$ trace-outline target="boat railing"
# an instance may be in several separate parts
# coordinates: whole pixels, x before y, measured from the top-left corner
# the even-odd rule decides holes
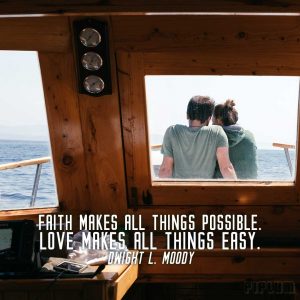
[[[156,145],[151,145],[151,149],[152,151],[156,151],[160,150],[162,145],[160,144],[154,144]]]
[[[293,169],[291,160],[289,152],[289,149],[294,149],[296,148],[295,145],[284,144],[278,143],[272,143],[273,147],[276,147],[284,149],[285,154],[289,169],[291,176],[293,175]]]
[[[287,162],[291,176],[293,175],[293,169],[291,160],[290,156],[289,149],[294,149],[296,148],[295,145],[286,144],[278,143],[273,143],[272,145],[273,147],[277,147],[283,149],[284,149],[285,154]],[[160,150],[162,145],[160,144],[154,144],[156,145],[151,145],[151,147],[150,147],[152,151],[156,151]]]
[[[37,165],[35,176],[34,184],[33,185],[31,199],[30,203],[30,207],[34,207],[36,199],[39,183],[41,173],[42,165],[51,161],[51,157],[41,157],[43,158],[38,158],[34,159],[26,160],[15,162],[8,163],[0,165],[0,171],[12,169],[14,169],[27,166],[36,165]]]

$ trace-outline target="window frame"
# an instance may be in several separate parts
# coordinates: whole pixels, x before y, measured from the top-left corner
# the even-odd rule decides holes
[[[121,112],[125,159],[129,206],[158,205],[252,205],[294,205],[299,203],[300,177],[300,171],[296,163],[295,182],[273,181],[242,181],[234,182],[227,181],[217,182],[207,181],[197,182],[151,181],[150,148],[148,137],[146,96],[144,76],[149,75],[257,75],[257,71],[253,71],[258,65],[262,65],[259,70],[259,75],[300,76],[300,64],[292,68],[279,66],[278,62],[283,61],[284,55],[276,54],[267,56],[259,55],[252,55],[251,51],[235,59],[231,53],[218,51],[202,52],[192,49],[181,51],[134,51],[117,50],[117,62]],[[298,106],[296,162],[300,159],[298,150],[300,145],[299,130],[299,104]]]

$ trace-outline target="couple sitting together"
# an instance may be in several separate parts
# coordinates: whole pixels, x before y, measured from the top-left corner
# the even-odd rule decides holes
[[[189,102],[187,108],[187,118],[189,121],[189,126],[179,125],[170,126],[166,131],[164,137],[161,151],[164,157],[159,170],[159,178],[184,178],[207,179],[220,178],[236,180],[237,179],[257,179],[257,165],[256,146],[253,134],[249,131],[236,124],[238,120],[238,113],[233,100],[228,100],[223,104],[215,105],[214,101],[210,97],[202,96],[194,96]],[[213,125],[209,125],[211,118]]]

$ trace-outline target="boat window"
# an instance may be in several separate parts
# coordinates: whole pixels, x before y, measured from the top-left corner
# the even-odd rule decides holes
[[[0,109],[0,210],[11,210],[33,208],[56,207],[58,203],[51,156],[51,150],[50,146],[44,96],[37,52],[31,51],[0,51]]]
[[[220,167],[211,164],[216,164],[216,138],[219,146],[223,146],[222,141],[224,131],[229,144],[229,155],[239,180],[280,181],[294,181],[295,175],[295,162],[297,127],[297,119],[299,88],[299,77],[293,76],[198,76],[150,75],[145,77],[146,97],[147,103],[149,147],[152,181],[180,180],[224,180]],[[209,126],[215,123],[215,128],[204,132],[197,122],[191,123],[187,118],[187,106],[190,99],[195,96],[207,96],[215,101],[215,112],[209,120]],[[167,177],[160,170],[163,160],[163,152],[165,156],[173,158],[172,175]],[[203,133],[202,141],[195,137]],[[196,176],[198,170],[202,168],[205,163],[202,171]],[[196,97],[198,103],[203,101]],[[196,164],[201,161],[202,166]],[[205,152],[205,158],[201,154]],[[238,120],[234,119],[238,115]],[[212,136],[222,136],[218,138]],[[210,168],[214,169],[213,173]]]

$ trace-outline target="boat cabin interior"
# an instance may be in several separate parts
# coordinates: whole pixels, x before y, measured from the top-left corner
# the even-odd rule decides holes
[[[39,283],[48,291],[41,299],[59,299],[69,297],[74,299],[189,299],[264,299],[271,296],[280,299],[297,299],[300,276],[300,210],[299,121],[298,102],[300,67],[300,3],[292,0],[167,1],[151,0],[64,1],[33,0],[29,1],[0,1],[0,50],[36,51],[40,68],[51,147],[51,159],[54,170],[58,204],[45,207],[30,206],[25,209],[0,210],[0,220],[4,221],[28,219],[38,221],[41,214],[90,215],[115,215],[121,221],[127,214],[141,220],[146,233],[153,232],[153,240],[157,249],[151,251],[151,263],[149,263],[149,251],[145,250],[141,261],[110,284],[109,292],[103,291],[95,279],[91,285],[87,279],[56,279],[57,293],[51,292],[52,287],[43,282]],[[189,180],[159,178],[157,174],[160,163],[155,163],[155,156],[161,148],[162,140],[155,140],[156,126],[168,123],[177,107],[186,122],[186,98],[182,110],[175,100],[176,94],[187,88],[183,81],[198,78],[233,80],[233,86],[239,86],[238,78],[244,78],[243,93],[261,94],[265,86],[256,87],[249,82],[253,79],[278,78],[297,78],[295,101],[291,104],[293,115],[285,114],[285,99],[274,107],[271,99],[247,100],[254,123],[258,122],[258,106],[262,105],[265,118],[260,124],[261,128],[267,126],[268,118],[276,109],[284,115],[273,121],[286,132],[295,132],[295,141],[288,146],[281,140],[272,140],[287,160],[286,169],[289,177],[280,179],[264,178],[256,180]],[[203,215],[211,215],[257,217],[258,228],[253,247],[223,247],[218,241],[222,232],[217,233],[214,248],[195,249],[192,263],[163,263],[164,250],[166,249],[165,228],[153,228],[153,215],[196,216],[195,230],[201,231],[203,225],[200,221]],[[0,299],[37,299],[41,290],[32,294],[28,291],[37,284],[36,279],[21,280],[17,289],[15,280],[0,282]],[[219,82],[212,81],[212,90],[217,90]],[[151,99],[164,92],[159,102]],[[132,244],[132,234],[128,238],[128,249]],[[293,118],[293,127],[284,127]],[[107,268],[106,277],[114,272]],[[275,89],[277,84],[275,80],[271,85]],[[269,128],[270,134],[278,129]],[[0,78],[0,88],[5,81]],[[271,103],[264,107],[264,100]],[[290,92],[289,87],[282,94]],[[156,113],[161,117],[153,118]]]

